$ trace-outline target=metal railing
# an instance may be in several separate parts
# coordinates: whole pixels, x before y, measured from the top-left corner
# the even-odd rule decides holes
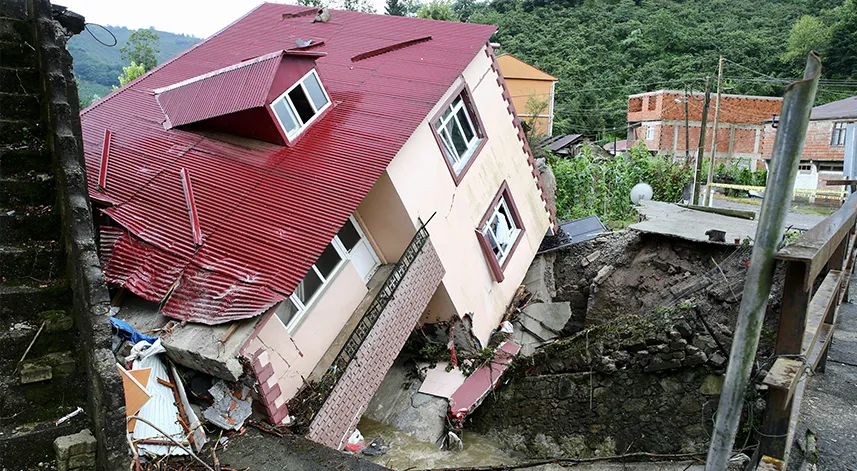
[[[776,360],[763,381],[769,388],[767,403],[763,420],[759,455],[763,457],[761,467],[772,462],[785,467],[799,415],[802,397],[809,373],[823,372],[840,305],[846,295],[855,259],[855,223],[857,219],[857,194],[852,194],[839,210],[799,237],[776,254],[775,258],[784,262],[785,276],[775,351]],[[824,274],[823,280],[813,292],[816,281]]]
[[[297,404],[295,417],[306,426],[310,423],[332,392],[338,382],[344,374],[348,366],[356,356],[360,348],[393,297],[412,264],[418,257],[430,237],[426,227],[434,216],[434,213],[416,232],[400,258],[396,263],[379,291],[336,356],[325,374],[314,387],[304,389],[305,394],[298,394],[294,400]]]

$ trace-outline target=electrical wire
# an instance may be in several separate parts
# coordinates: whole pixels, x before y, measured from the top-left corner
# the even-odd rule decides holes
[[[103,45],[107,47],[112,47],[117,46],[118,40],[114,34],[110,30],[103,26],[99,24],[93,23],[85,23],[85,28],[88,33],[98,42]],[[89,28],[91,26],[95,26],[100,28],[108,33],[113,39],[113,44],[108,44],[100,40]]]

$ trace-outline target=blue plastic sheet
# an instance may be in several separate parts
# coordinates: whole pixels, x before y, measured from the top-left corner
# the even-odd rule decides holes
[[[157,338],[137,332],[130,324],[120,319],[114,317],[110,317],[111,324],[121,337],[130,340],[133,345],[141,341],[146,341],[153,344]]]

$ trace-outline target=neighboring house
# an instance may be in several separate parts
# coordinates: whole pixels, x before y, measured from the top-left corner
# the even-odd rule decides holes
[[[857,96],[814,107],[812,110],[798,172],[794,188],[824,189],[829,187],[825,180],[842,178],[844,165],[846,126],[857,121]],[[769,160],[772,154],[779,116],[766,120],[765,135],[763,143],[763,156]],[[832,187],[838,189],[841,185]]]
[[[620,140],[618,141],[610,142],[604,145],[603,148],[610,153],[614,155],[620,152],[626,152],[628,149],[628,140]]]
[[[534,127],[533,136],[553,136],[554,99],[555,85],[558,79],[515,57],[510,54],[502,54],[496,58],[506,82],[511,98],[519,117],[529,125]],[[541,106],[533,108],[536,104]]]
[[[661,90],[628,96],[628,128],[627,146],[632,147],[636,141],[643,140],[649,150],[657,153],[671,155],[677,158],[684,158],[686,149],[692,153],[698,149],[704,97],[704,93],[694,93],[688,96],[688,143],[685,138],[685,91]],[[754,170],[763,164],[762,142],[765,129],[763,121],[780,112],[783,98],[722,94],[718,130],[716,160],[733,161],[742,159]],[[716,95],[712,93],[705,144],[706,157],[710,155],[713,135]]]
[[[340,448],[416,324],[472,315],[474,334],[485,346],[526,272],[544,235],[555,224],[538,172],[489,40],[496,27],[332,10],[329,22],[314,22],[316,8],[264,3],[221,31],[91,106],[81,114],[90,195],[103,212],[101,236],[102,262],[108,282],[127,293],[120,315],[136,326],[166,321],[157,313],[179,322],[162,336],[173,361],[233,381],[249,367],[259,380],[259,397],[274,424],[282,423],[290,413],[287,404],[309,380],[336,369],[338,382],[308,428],[310,439]]]
[[[569,135],[551,136],[547,137],[540,142],[539,141],[538,147],[543,148],[550,151],[556,155],[568,158],[569,157],[574,157],[579,149],[579,145],[585,140],[584,136],[580,134],[567,134]]]

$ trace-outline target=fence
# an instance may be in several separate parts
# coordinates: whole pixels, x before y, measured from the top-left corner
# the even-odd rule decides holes
[[[775,258],[785,263],[785,277],[775,352],[776,360],[763,382],[769,387],[768,400],[762,426],[762,436],[759,450],[761,461],[758,470],[785,469],[799,414],[803,393],[810,373],[823,372],[840,304],[846,295],[855,256],[855,222],[857,218],[857,194],[852,194],[841,208],[777,253]],[[816,290],[812,290],[823,273],[824,278]]]
[[[832,200],[838,200],[842,201],[847,199],[849,194],[847,190],[827,189],[795,188],[793,191],[793,197],[818,198]],[[719,183],[712,183],[711,188],[717,188],[747,191],[754,191],[762,193],[767,189],[763,186],[740,185]],[[827,184],[832,184],[830,180]]]

